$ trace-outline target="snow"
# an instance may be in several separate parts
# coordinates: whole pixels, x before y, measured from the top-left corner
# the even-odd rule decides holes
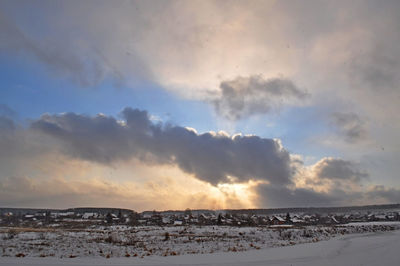
[[[386,219],[386,215],[384,214],[380,214],[382,215],[375,215],[376,220],[377,219],[384,220]]]
[[[293,223],[302,223],[305,221],[302,219],[297,218],[299,217],[294,217],[292,220]]]
[[[279,225],[274,225],[268,226],[271,228],[289,228],[293,227],[293,225],[287,224],[283,224]]]
[[[82,215],[82,219],[87,219],[92,218],[97,216],[97,213],[89,212],[87,212]]]
[[[337,237],[327,241],[323,241],[315,243],[309,243],[283,247],[258,250],[253,250],[237,253],[228,253],[198,254],[167,257],[152,256],[143,258],[112,258],[108,259],[100,258],[76,258],[72,259],[42,258],[30,258],[0,257],[0,265],[8,266],[29,265],[37,266],[42,265],[58,265],[91,266],[96,265],[100,266],[105,265],[152,265],[156,266],[183,265],[230,265],[234,266],[245,265],[261,266],[262,265],[294,265],[298,266],[307,265],[311,266],[322,265],[363,265],[367,266],[371,265],[397,265],[400,258],[399,250],[400,234],[400,230],[382,233],[354,234]]]
[[[25,264],[38,265],[124,265],[130,264],[141,265],[218,265],[222,264],[229,265],[341,265],[386,265],[394,259],[399,259],[400,253],[393,251],[393,246],[398,251],[400,236],[400,221],[380,222],[363,222],[326,226],[300,226],[286,225],[250,227],[222,226],[140,226],[118,225],[104,226],[94,225],[84,229],[60,228],[34,228],[0,227],[0,265],[21,265]],[[368,257],[373,255],[385,259],[383,263]],[[355,253],[353,258],[349,250]],[[367,264],[372,261],[376,264]]]
[[[278,221],[282,222],[285,222],[285,219],[279,216],[274,216],[274,219],[275,217]]]
[[[174,225],[182,225],[183,223],[183,221],[177,220],[175,222],[174,220]]]
[[[376,221],[374,222],[354,222],[345,224],[339,226],[385,226],[383,225],[390,226],[400,226],[400,221]]]
[[[136,257],[143,258],[151,256],[172,256],[190,254],[197,254],[227,252],[239,252],[306,243],[317,242],[339,236],[357,233],[383,232],[400,229],[400,222],[381,222],[379,223],[357,223],[339,226],[305,226],[299,227],[282,225],[278,226],[262,227],[203,226],[145,226],[133,227],[125,225],[97,226],[85,229],[39,228],[18,228],[6,227],[0,228],[0,257],[14,257],[18,255],[28,257],[83,258],[95,258]]]

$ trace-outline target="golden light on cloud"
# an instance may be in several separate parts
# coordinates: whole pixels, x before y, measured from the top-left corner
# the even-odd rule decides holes
[[[113,165],[105,165],[74,159],[58,154],[45,154],[35,159],[26,168],[21,167],[18,172],[18,177],[10,179],[3,184],[1,200],[14,200],[28,207],[40,204],[42,207],[63,208],[82,206],[111,207],[120,207],[132,209],[136,211],[152,210],[183,209],[189,208],[196,209],[253,208],[255,196],[252,191],[252,187],[256,185],[256,182],[222,184],[213,186],[190,175],[185,173],[176,166],[164,165],[147,165],[137,160],[132,160],[125,162],[118,162]],[[16,194],[13,187],[24,187]]]
[[[345,165],[348,163],[341,160],[330,157],[326,157],[312,165],[303,167],[297,167],[297,172],[293,179],[294,183],[294,188],[310,189],[316,192],[326,194],[338,189],[340,189],[345,192],[354,192],[361,191],[362,185],[359,179],[367,177],[361,172],[355,171]],[[338,167],[340,172],[340,174],[331,173],[333,169],[328,168],[330,163],[331,165],[334,161],[345,164],[342,168]]]

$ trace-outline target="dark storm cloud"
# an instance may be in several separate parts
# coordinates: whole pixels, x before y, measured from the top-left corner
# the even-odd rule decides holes
[[[344,199],[339,196],[332,193],[328,193],[318,192],[310,189],[302,188],[290,189],[286,187],[278,187],[265,184],[260,184],[262,185],[257,186],[256,191],[258,195],[260,200],[261,206],[280,207],[294,207],[327,206],[332,206],[336,204],[340,204],[340,201]],[[341,192],[343,197],[344,192]]]
[[[222,135],[215,136],[209,133],[198,135],[193,132],[181,127],[170,127],[156,133],[155,138],[158,142],[157,148],[164,148],[165,155],[174,157],[176,162],[184,171],[197,174],[196,176],[214,184],[219,181],[224,182],[228,181],[228,176],[236,178],[240,181],[246,181],[250,179],[258,179],[267,180],[273,183],[284,184],[290,182],[291,175],[290,156],[288,152],[282,148],[278,142],[272,139],[267,139],[254,136],[236,136],[232,138]]]
[[[353,113],[348,113],[334,112],[331,117],[333,125],[338,129],[339,133],[345,136],[345,140],[349,143],[355,143],[366,138],[367,136],[367,131],[365,127],[365,123],[357,114]]]
[[[387,187],[380,185],[376,185],[378,186],[374,186],[371,190],[367,192],[367,195],[371,198],[375,200],[380,199],[382,199],[388,202],[396,203],[400,203],[400,191],[399,189],[391,188],[385,188]]]
[[[213,101],[214,106],[218,114],[232,120],[236,120],[247,117],[254,114],[264,114],[280,108],[283,105],[295,101],[300,101],[304,100],[309,96],[306,92],[299,88],[291,81],[287,79],[280,78],[264,79],[260,76],[243,77],[238,77],[235,79],[221,82],[220,86],[221,94],[219,98]]]
[[[255,136],[239,136],[230,137],[223,134],[208,133],[198,134],[184,127],[158,124],[153,124],[149,119],[147,112],[135,109],[127,108],[121,113],[125,121],[117,121],[116,118],[99,115],[93,117],[71,113],[56,115],[44,115],[38,120],[32,123],[32,128],[39,132],[52,136],[61,143],[61,151],[71,156],[106,164],[135,157],[147,163],[176,164],[184,171],[212,184],[231,182],[233,178],[239,181],[247,181],[251,179],[266,180],[275,184],[286,184],[290,183],[292,172],[290,156],[277,140],[262,138]]]
[[[313,171],[315,175],[318,179],[341,180],[347,180],[355,182],[358,182],[365,178],[368,178],[368,173],[360,170],[357,164],[353,162],[341,159],[331,158],[324,158],[314,165]]]
[[[360,191],[353,191],[348,186],[360,187],[361,181],[369,176],[367,172],[362,171],[356,163],[340,159],[330,158],[324,158],[312,166],[309,176],[313,177],[305,182],[312,187],[324,187],[324,191],[317,191],[310,188],[298,187],[294,187],[290,185],[261,184],[256,187],[256,191],[262,205],[278,207],[335,206],[354,204],[360,198],[370,196]]]
[[[256,187],[256,191],[260,201],[260,206],[283,207],[312,207],[335,206],[342,206],[357,205],[376,202],[377,197],[373,197],[370,192],[366,193],[362,191],[352,191],[336,188],[326,192],[320,192],[307,188],[295,188],[293,189],[285,187],[277,187],[265,184],[263,184]],[[384,198],[384,202],[397,202],[387,197]]]

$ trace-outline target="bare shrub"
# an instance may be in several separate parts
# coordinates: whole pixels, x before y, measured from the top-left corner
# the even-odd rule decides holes
[[[170,239],[170,235],[169,232],[165,232],[164,237],[164,241],[168,241]]]
[[[14,238],[16,235],[17,237],[18,232],[14,229],[9,229],[6,235],[5,237],[4,235],[4,240],[10,240]]]
[[[125,245],[131,246],[135,246],[137,243],[138,242],[134,236],[129,236],[125,242]]]
[[[114,244],[120,244],[122,242],[120,237],[118,233],[116,232],[111,232],[107,238],[105,240],[106,242]]]

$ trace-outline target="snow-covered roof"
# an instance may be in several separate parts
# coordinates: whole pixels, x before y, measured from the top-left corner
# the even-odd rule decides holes
[[[183,223],[183,222],[179,220],[175,220],[174,223],[174,225],[182,225]]]
[[[300,219],[296,217],[295,217],[291,219],[293,221],[291,222],[298,223],[302,223],[305,221],[302,219]]]
[[[285,219],[279,216],[275,216],[273,217],[282,222],[286,221],[285,220]]]
[[[88,219],[88,218],[97,216],[97,213],[89,212],[85,213],[82,215],[83,220],[84,219]]]

